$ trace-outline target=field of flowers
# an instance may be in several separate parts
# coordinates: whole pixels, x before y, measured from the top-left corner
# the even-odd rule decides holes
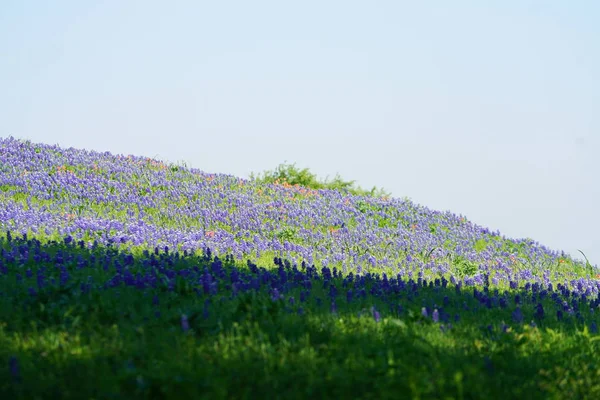
[[[272,184],[205,172],[144,157],[116,155],[27,142],[0,138],[0,398],[342,398],[600,398],[600,364],[597,359],[600,285],[596,267],[547,248],[531,239],[513,240],[449,212],[437,212],[403,199],[351,195],[348,191],[307,188],[283,182]]]

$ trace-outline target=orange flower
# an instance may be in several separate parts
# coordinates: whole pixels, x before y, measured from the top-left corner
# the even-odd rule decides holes
[[[215,232],[216,231],[209,231],[205,233],[205,236],[213,238],[211,237],[214,237],[215,233]]]

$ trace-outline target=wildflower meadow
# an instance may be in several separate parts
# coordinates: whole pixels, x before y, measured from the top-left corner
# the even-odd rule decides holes
[[[600,399],[599,279],[597,267],[529,239],[515,240],[449,212],[439,212],[378,190],[359,190],[337,178],[331,185],[302,185],[286,179],[295,169],[247,180],[144,157],[76,149],[7,138],[0,139],[0,399],[105,399],[278,398],[553,399]]]

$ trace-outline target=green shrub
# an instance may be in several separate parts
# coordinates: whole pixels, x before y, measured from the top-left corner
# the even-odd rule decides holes
[[[381,188],[374,187],[370,190],[366,190],[356,185],[354,180],[350,181],[343,180],[338,173],[331,181],[327,180],[319,180],[316,175],[307,168],[301,169],[294,164],[281,163],[275,170],[266,171],[257,175],[253,173],[250,176],[251,179],[265,184],[282,183],[287,183],[291,185],[297,185],[315,190],[324,189],[336,190],[349,193],[355,195],[363,195],[377,197],[391,196],[390,194]]]

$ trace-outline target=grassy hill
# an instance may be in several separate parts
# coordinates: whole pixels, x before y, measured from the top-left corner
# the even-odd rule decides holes
[[[284,169],[249,180],[205,172],[144,157],[115,155],[8,139],[0,140],[0,384],[2,398],[233,398],[279,397],[286,398],[597,398],[600,394],[600,375],[595,353],[598,349],[598,281],[596,268],[529,239],[514,240],[448,212],[438,212],[402,199],[391,198],[381,190],[365,191],[338,177],[328,184],[318,184],[306,170]],[[297,172],[314,184],[303,186],[281,178]]]

